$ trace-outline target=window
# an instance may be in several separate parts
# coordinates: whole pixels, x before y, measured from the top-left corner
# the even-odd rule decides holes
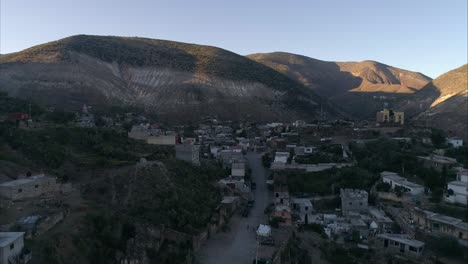
[[[276,193],[276,197],[279,197],[279,193]]]
[[[352,205],[352,202],[349,202],[349,205]]]
[[[14,244],[13,242],[10,246],[10,250],[14,249]]]
[[[35,185],[36,190],[39,186],[40,185]]]
[[[361,206],[364,204],[361,202],[358,204]]]
[[[409,250],[415,252],[417,252],[417,248],[410,246],[409,245]]]
[[[18,189],[18,193],[21,193],[22,191],[22,189]]]
[[[305,209],[306,212],[308,210],[308,206],[306,206]]]
[[[398,244],[400,243],[395,241],[394,244],[396,246],[400,245]]]

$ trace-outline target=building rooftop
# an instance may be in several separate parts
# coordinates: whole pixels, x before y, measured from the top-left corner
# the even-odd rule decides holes
[[[368,197],[368,195],[367,191],[363,190],[355,189],[341,189],[340,192],[340,196],[341,194],[342,198],[348,197],[349,198],[364,198]]]
[[[239,199],[239,197],[233,196],[225,196],[221,202],[223,204],[228,204],[232,203],[237,200]]]
[[[0,248],[6,247],[7,246],[19,238],[23,236],[24,236],[25,233],[23,232],[0,232]]]
[[[38,174],[40,175],[36,175],[26,178],[19,179],[6,182],[0,184],[0,187],[12,187],[29,183],[36,182],[34,181],[47,177],[43,174]]]
[[[462,221],[463,220],[452,217],[444,215],[439,214],[435,214],[430,217],[431,220],[439,222],[450,225],[456,225],[462,222]]]
[[[468,182],[458,181],[452,181],[447,184],[450,185],[462,187],[468,187]]]
[[[412,182],[407,180],[406,178],[402,177],[396,173],[392,172],[385,171],[381,173],[381,177],[389,179],[401,185],[412,188],[424,188],[423,186]]]
[[[292,202],[298,204],[302,204],[300,205],[312,207],[312,203],[311,203],[310,199],[304,198],[296,198],[292,199]]]
[[[418,248],[422,247],[426,244],[422,242],[421,241],[408,238],[406,235],[396,234],[380,234],[376,236],[382,238],[383,238],[399,242],[400,243],[404,244]]]
[[[428,156],[418,156],[418,158],[427,160],[432,161],[439,163],[449,164],[453,164],[457,163],[456,159],[451,158],[439,155],[432,154]]]

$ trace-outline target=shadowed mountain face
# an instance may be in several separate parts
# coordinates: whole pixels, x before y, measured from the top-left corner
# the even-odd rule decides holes
[[[428,109],[416,117],[416,120],[423,125],[440,128],[450,132],[450,134],[461,136],[468,140],[468,64],[465,65],[441,75],[432,81],[419,91],[416,95],[422,98],[433,98],[432,101],[427,102]]]
[[[249,116],[255,119],[271,120],[300,118],[311,119],[316,117],[321,99],[303,85],[261,64],[247,58],[225,50],[213,47],[159,40],[140,38],[108,37],[79,35],[33,47],[17,53],[4,55],[0,59],[0,89],[14,96],[31,99],[39,103],[70,109],[78,109],[85,103],[97,108],[125,104],[143,107],[169,119],[184,121],[197,119],[207,115],[217,116],[221,118],[234,119]],[[325,104],[325,111],[332,108]]]
[[[318,94],[329,99],[344,110],[354,116],[361,118],[371,118],[375,116],[375,112],[383,107],[384,103],[392,106],[396,106],[406,99],[411,98],[410,95],[420,89],[430,81],[430,78],[419,73],[403,70],[373,61],[353,62],[328,62],[314,59],[300,55],[278,52],[273,53],[257,54],[248,55],[248,57],[287,75],[309,87]]]

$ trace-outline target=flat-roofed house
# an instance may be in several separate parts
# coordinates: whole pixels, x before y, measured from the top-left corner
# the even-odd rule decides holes
[[[434,154],[432,154],[428,156],[418,156],[418,159],[423,162],[423,165],[428,168],[433,168],[439,172],[443,171],[444,168],[448,170],[449,169],[453,168],[457,163],[456,159],[443,156]]]
[[[380,234],[376,236],[382,241],[382,245],[384,249],[387,249],[393,252],[401,253],[410,256],[416,257],[421,256],[426,244],[418,240],[412,239],[405,235],[399,234]]]
[[[393,189],[398,186],[402,188],[407,191],[413,195],[417,195],[421,193],[424,193],[424,186],[408,181],[406,178],[399,176],[397,173],[385,171],[381,173],[382,181],[391,185],[392,190]]]
[[[438,233],[447,235],[463,240],[468,240],[468,223],[460,219],[436,213],[428,211],[416,207],[411,210],[411,217],[417,225],[425,229],[428,229]]]
[[[304,198],[293,198],[292,200],[291,198],[291,203],[293,211],[295,214],[299,215],[301,223],[308,224],[311,222],[313,209],[314,209],[310,199]]]
[[[447,188],[448,191],[446,196],[445,199],[446,202],[453,203],[461,204],[466,206],[468,203],[468,170],[465,169],[461,170],[457,173],[457,179],[456,181],[452,181],[448,183]]]
[[[25,178],[15,180],[6,182],[0,184],[0,196],[13,200],[36,197],[45,193],[51,192],[55,192],[60,190],[60,184],[57,184],[56,179],[57,178],[46,176],[43,174],[32,176]]]
[[[231,176],[234,178],[242,179],[245,177],[246,171],[246,167],[245,162],[242,162],[236,161],[232,163],[231,170]]]
[[[21,263],[26,263],[31,259],[31,255],[26,253],[24,249],[24,232],[0,232],[0,264]]]
[[[350,212],[354,212],[361,213],[367,212],[368,208],[368,194],[365,190],[351,189],[340,189],[340,194],[342,210],[342,215],[347,216]]]

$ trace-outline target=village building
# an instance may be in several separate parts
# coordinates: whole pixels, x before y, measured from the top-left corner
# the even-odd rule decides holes
[[[274,189],[274,193],[275,205],[289,205],[289,193],[288,186],[284,184],[277,184],[275,183]]]
[[[200,165],[200,145],[183,144],[179,144],[175,146],[176,154],[176,159],[186,161],[195,165]]]
[[[13,200],[36,197],[45,193],[60,191],[61,185],[56,182],[56,178],[47,176],[43,174],[41,174],[6,182],[0,184],[0,196]]]
[[[433,154],[432,154],[428,156],[418,156],[418,159],[423,162],[424,167],[429,168],[433,168],[438,171],[440,172],[444,170],[444,167],[447,171],[448,170],[452,168],[457,164],[457,160],[455,159],[439,155]]]
[[[275,156],[273,163],[275,163],[286,164],[290,156],[290,153],[288,152],[277,152],[276,151]]]
[[[369,215],[371,218],[373,223],[375,223],[375,228],[378,233],[383,233],[392,228],[393,222],[389,217],[385,215],[385,212],[381,210],[374,207],[369,207],[369,212],[368,210]]]
[[[448,138],[447,141],[448,144],[455,148],[458,148],[463,146],[463,139],[462,139],[458,137],[450,137],[452,138]]]
[[[245,162],[242,162],[236,161],[232,163],[231,170],[231,174],[232,178],[237,179],[244,179],[244,178],[246,174],[246,166]]]
[[[400,176],[397,173],[385,171],[380,174],[384,183],[388,183],[391,187],[393,189],[395,189],[395,187],[399,187],[413,195],[417,195],[423,193],[424,193],[425,187],[407,180],[407,179]]]
[[[220,213],[223,215],[229,216],[232,215],[239,206],[240,204],[240,198],[235,196],[224,196],[222,200],[220,206]]]
[[[29,262],[31,259],[31,255],[30,251],[26,250],[24,247],[24,232],[0,232],[0,264],[23,264]]]
[[[301,198],[292,198],[291,200],[291,204],[294,215],[295,214],[299,216],[301,223],[308,224],[309,224],[312,218],[313,206],[310,200],[311,199]]]
[[[401,253],[405,255],[413,257],[417,257],[421,256],[425,246],[425,243],[414,239],[410,239],[407,235],[399,234],[379,234],[377,236],[381,242],[381,246],[385,249],[389,250],[396,253]]]
[[[451,203],[455,203],[464,205],[468,205],[468,171],[467,169],[463,169],[457,172],[457,179],[456,181],[452,181],[447,184],[447,194],[445,198],[445,201]]]
[[[468,240],[468,223],[464,222],[460,219],[428,211],[415,207],[411,212],[411,217],[416,224],[422,228],[436,232],[442,234],[448,235],[462,240]]]
[[[398,112],[394,111],[391,109],[385,109],[376,113],[376,119],[378,123],[392,123],[402,125],[404,125],[404,112]]]
[[[146,140],[146,142],[149,144],[162,145],[175,145],[177,144],[177,140],[178,138],[176,134],[171,134],[167,135],[161,135],[149,136]]]
[[[291,211],[289,207],[290,206],[283,205],[279,205],[275,207],[275,210],[272,215],[272,218],[280,219],[280,222],[279,220],[278,225],[284,227],[291,226],[292,224],[292,220]]]
[[[82,109],[81,113],[77,115],[77,125],[81,127],[88,128],[95,127],[95,119],[93,114],[89,112],[90,107],[85,104]]]
[[[148,124],[141,124],[137,125],[133,125],[131,129],[128,133],[128,137],[131,138],[138,140],[146,140],[151,136],[157,136],[161,134],[162,130],[158,128],[154,128],[154,127]]]
[[[341,207],[342,212],[343,216],[348,216],[352,212],[360,213],[364,213],[368,211],[368,194],[365,190],[351,189],[340,189]]]

